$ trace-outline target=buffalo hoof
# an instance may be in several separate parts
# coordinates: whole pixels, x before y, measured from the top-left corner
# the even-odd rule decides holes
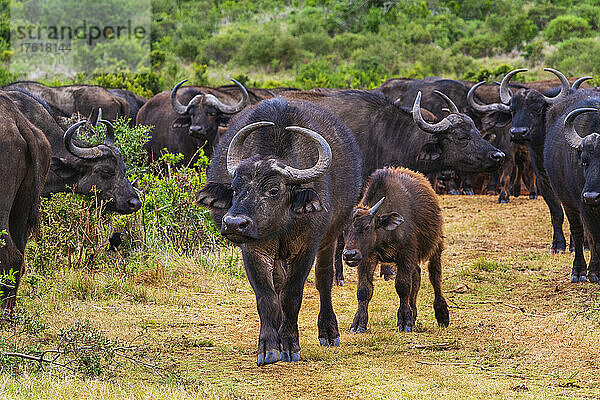
[[[465,189],[467,190],[463,190],[463,194],[465,195],[472,196],[474,195],[474,193],[472,189]]]
[[[407,326],[397,326],[396,332],[412,332],[413,329],[412,326],[405,325]]]
[[[563,240],[561,242],[557,241],[555,243],[554,241],[550,250],[550,254],[561,254],[565,252],[566,248],[566,243],[563,238]]]
[[[447,194],[452,195],[460,195],[460,192],[458,190],[454,189],[450,190],[449,190]]]
[[[344,279],[335,279],[334,282],[336,286],[344,286]]]
[[[573,283],[584,282],[588,281],[586,275],[579,275],[575,273],[576,274],[572,274],[571,278],[571,282]]]
[[[330,347],[335,347],[339,346],[339,336],[338,338],[332,339],[323,338],[319,338],[319,341],[321,346]]]
[[[350,332],[355,333],[364,333],[366,332],[366,328],[362,327],[351,327],[350,330]]]
[[[276,350],[271,350],[266,352],[266,354],[258,354],[257,361],[257,365],[260,366],[267,364],[271,364],[276,362],[280,360],[281,359],[281,355],[280,351]]]
[[[537,194],[533,193],[530,193],[529,198],[530,199],[536,199],[538,198]]]
[[[596,273],[589,273],[588,276],[588,280],[592,283],[600,283],[600,279]]]
[[[570,242],[569,247],[569,252],[574,252],[575,250],[575,246],[573,242]]]
[[[435,300],[433,305],[436,319],[440,327],[445,327],[449,326],[449,312],[448,307],[446,302],[443,298],[439,300]]]
[[[286,351],[282,351],[284,352],[281,352],[281,358],[280,360],[284,362],[296,362],[300,361],[300,352],[292,352],[290,356],[290,353]]]
[[[587,239],[585,240],[584,241],[584,251],[590,251],[589,243]]]
[[[501,204],[508,204],[509,202],[509,200],[508,199],[504,199],[500,200],[499,198],[498,203]]]

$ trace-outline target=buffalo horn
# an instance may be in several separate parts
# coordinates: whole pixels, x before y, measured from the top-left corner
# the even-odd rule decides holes
[[[207,105],[210,105],[218,109],[222,112],[228,114],[233,114],[238,112],[242,110],[246,106],[248,99],[248,93],[244,86],[239,82],[233,79],[231,80],[239,87],[242,94],[241,100],[235,105],[228,105],[223,103],[216,97],[210,94],[206,94],[204,98],[203,103]]]
[[[453,101],[446,95],[440,91],[436,90],[433,91],[433,92],[444,99],[446,102],[451,113],[457,114],[460,113],[457,107]]]
[[[419,128],[426,132],[431,133],[438,133],[443,132],[450,128],[451,124],[447,117],[441,121],[435,124],[431,124],[425,121],[422,116],[420,103],[421,97],[421,92],[419,91],[416,96],[415,101],[413,105],[412,112],[413,119]]]
[[[103,119],[99,119],[97,123],[102,123],[107,126],[106,127],[106,134],[104,143],[108,145],[114,145],[115,137],[114,130],[114,126],[108,121]]]
[[[512,96],[508,87],[508,85],[512,77],[518,73],[527,71],[527,69],[516,69],[509,72],[502,80],[500,86],[500,99],[503,104],[508,105]]]
[[[471,107],[475,110],[482,113],[493,112],[499,111],[500,112],[507,112],[511,109],[505,104],[499,103],[495,103],[483,105],[476,102],[474,98],[475,92],[479,86],[485,84],[485,80],[476,84],[469,90],[467,95],[467,99]]]
[[[586,77],[582,77],[576,80],[571,87],[571,90],[574,91],[578,90],[581,84],[584,82],[594,78],[591,76],[584,76]]]
[[[327,141],[321,135],[314,131],[306,128],[295,126],[289,126],[284,129],[293,132],[303,134],[313,141],[317,145],[318,151],[318,159],[314,166],[308,169],[301,170],[286,165],[282,170],[286,171],[289,178],[290,183],[299,184],[310,182],[315,180],[324,175],[328,169],[332,159],[332,154],[331,149]]]
[[[583,113],[588,112],[596,112],[600,110],[593,108],[579,108],[570,112],[567,116],[564,121],[565,133],[565,138],[571,147],[578,149],[581,146],[583,139],[576,131],[574,125],[574,121],[577,116]]]
[[[239,130],[234,136],[229,145],[227,153],[227,170],[232,179],[242,159],[243,144],[248,135],[255,130],[263,127],[274,126],[274,122],[263,121],[253,123],[246,126]]]
[[[554,69],[550,68],[544,68],[544,70],[552,73],[557,76],[560,81],[562,86],[559,94],[555,97],[551,97],[543,96],[546,101],[550,104],[556,103],[558,101],[569,95],[571,88],[569,83],[566,77],[560,72]]]
[[[102,156],[102,151],[98,146],[90,147],[80,147],[75,144],[72,140],[73,136],[79,127],[86,123],[85,119],[84,121],[80,121],[73,125],[65,132],[64,137],[64,142],[65,146],[70,153],[77,157],[85,159],[93,159]]]
[[[187,106],[182,105],[177,99],[176,94],[180,86],[187,82],[187,78],[186,80],[183,80],[175,85],[171,92],[171,105],[175,112],[181,115],[185,115],[187,112]]]
[[[384,201],[385,200],[385,196],[384,196],[372,207],[368,210],[368,211],[370,215],[374,215],[377,211]]]

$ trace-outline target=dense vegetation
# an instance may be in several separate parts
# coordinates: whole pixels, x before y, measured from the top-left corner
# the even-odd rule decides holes
[[[600,43],[598,39],[600,8],[595,1],[556,0],[540,1],[514,0],[501,1],[479,0],[391,0],[330,0],[284,1],[262,0],[248,1],[198,0],[188,1],[152,0],[151,69],[110,71],[100,68],[90,76],[59,77],[77,82],[89,82],[132,89],[146,95],[168,88],[179,79],[190,78],[192,83],[215,85],[227,83],[229,76],[254,86],[339,87],[366,88],[377,86],[388,78],[398,76],[420,78],[433,75],[465,79],[498,78],[508,67],[525,66],[541,71],[540,66],[552,66],[569,75],[593,74],[600,69]],[[0,27],[0,51],[4,60],[9,58],[7,18],[3,18]],[[8,71],[1,70],[0,80],[5,81],[15,78]],[[528,74],[527,79],[542,78],[543,73]],[[53,84],[58,77],[46,77]]]

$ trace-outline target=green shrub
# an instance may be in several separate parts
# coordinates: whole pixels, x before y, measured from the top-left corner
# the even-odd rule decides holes
[[[540,30],[544,29],[547,26],[548,22],[560,15],[563,15],[567,12],[565,7],[549,3],[536,3],[528,10],[527,14],[527,18],[531,20]]]
[[[538,34],[538,29],[536,25],[524,15],[518,15],[518,16],[507,18],[502,28],[501,39],[501,43],[505,51],[509,51],[516,47],[520,49],[524,43],[534,38]]]
[[[589,23],[583,18],[572,15],[562,15],[564,16],[559,16],[549,22],[544,32],[544,36],[547,41],[552,44],[564,41],[571,38],[582,38],[590,35],[591,31]]]
[[[456,42],[452,47],[453,50],[464,54],[470,56],[478,58],[481,57],[489,57],[497,54],[501,52],[502,46],[499,42],[500,39],[497,35],[490,33],[478,34],[471,37],[466,37]]]
[[[595,73],[600,70],[600,43],[598,39],[586,38],[572,38],[559,44],[554,52],[546,58],[546,65],[553,67],[570,76],[581,75]]]

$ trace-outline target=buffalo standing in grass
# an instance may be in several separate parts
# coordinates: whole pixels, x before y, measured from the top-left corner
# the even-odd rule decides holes
[[[500,86],[500,96],[501,102],[488,105],[498,118],[505,118],[509,115],[512,119],[512,126],[509,131],[512,142],[527,145],[532,164],[536,174],[538,188],[549,208],[554,232],[551,248],[552,253],[564,252],[566,248],[566,243],[562,227],[564,220],[564,216],[560,201],[554,193],[550,185],[544,166],[544,145],[546,133],[545,119],[547,110],[554,104],[560,102],[570,94],[571,90],[569,82],[563,74],[556,70],[545,68],[557,76],[561,82],[561,91],[554,97],[550,97],[534,89],[519,89],[513,95],[508,89],[509,80],[516,74],[527,70],[521,69],[513,70],[504,77]]]
[[[184,155],[183,163],[187,164],[193,162],[198,149],[203,148],[205,156],[211,158],[219,139],[218,134],[220,125],[226,125],[232,115],[242,110],[248,103],[248,93],[241,83],[234,81],[238,86],[242,98],[236,99],[230,91],[223,93],[216,89],[192,86],[181,88],[185,80],[178,83],[171,92],[162,92],[148,100],[140,110],[137,117],[137,125],[153,126],[150,141],[145,145],[151,160],[159,158],[165,148],[171,153],[180,153]]]
[[[6,94],[0,94],[0,147],[3,153],[3,159],[0,165],[0,179],[3,183],[0,198],[0,231],[5,231],[0,237],[3,242],[0,247],[0,321],[8,318],[15,305],[18,286],[23,270],[23,260],[25,248],[29,235],[38,226],[40,197],[49,167],[51,148],[43,133],[30,123]],[[15,280],[7,280],[9,275]]]
[[[343,258],[350,266],[358,266],[358,279],[357,296],[359,303],[351,328],[352,332],[365,332],[368,320],[368,306],[373,294],[373,273],[378,262],[395,263],[397,269],[395,285],[401,303],[397,313],[397,330],[411,332],[417,316],[416,302],[421,280],[421,270],[419,264],[424,261],[429,261],[428,265],[429,277],[434,289],[435,297],[433,304],[436,318],[440,326],[448,326],[449,320],[448,307],[441,290],[442,267],[441,256],[443,249],[443,224],[441,210],[436,195],[427,179],[421,174],[402,168],[385,168],[376,171],[372,174],[364,194],[358,206],[354,208],[352,219],[345,233],[345,245]]]
[[[564,207],[569,223],[575,254],[571,278],[572,282],[584,281],[599,282],[600,268],[600,135],[594,132],[600,132],[600,93],[592,90],[582,90],[550,108],[546,117],[546,134],[544,150],[544,167],[554,192]],[[589,240],[591,254],[590,264],[587,268],[583,252],[584,232]]]
[[[258,345],[257,365],[283,361],[299,361],[300,353],[297,322],[305,283],[316,256],[316,285],[320,295],[321,308],[318,319],[320,345],[339,345],[339,330],[332,305],[331,288],[333,273],[332,263],[336,241],[359,195],[361,184],[360,153],[352,134],[341,122],[324,110],[309,103],[279,98],[264,101],[238,115],[232,123],[214,155],[207,176],[207,183],[199,195],[199,202],[210,208],[214,219],[223,235],[241,248],[246,272],[255,294],[261,323]]]
[[[94,146],[85,145],[74,137],[77,128],[83,125],[84,121],[78,123],[68,130],[66,134],[52,114],[52,111],[44,101],[25,91],[7,91],[6,93],[31,123],[46,135],[52,149],[52,155],[50,171],[41,195],[47,196],[53,193],[74,191],[81,194],[90,195],[97,194],[100,199],[106,201],[106,210],[125,214],[133,213],[141,207],[141,202],[135,190],[125,175],[126,169],[121,152],[114,144],[114,131],[110,122],[106,121],[107,133],[104,143]]]

